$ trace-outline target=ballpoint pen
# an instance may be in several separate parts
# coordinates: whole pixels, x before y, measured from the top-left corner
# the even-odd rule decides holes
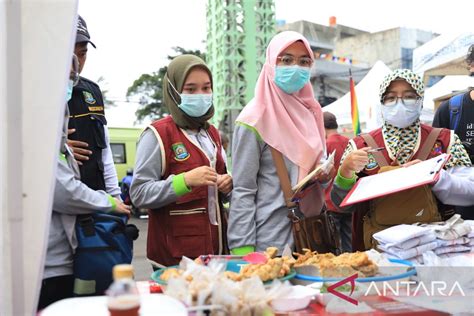
[[[378,152],[386,149],[384,148],[386,147],[377,147],[379,148],[375,148],[367,150],[368,153],[373,152]]]

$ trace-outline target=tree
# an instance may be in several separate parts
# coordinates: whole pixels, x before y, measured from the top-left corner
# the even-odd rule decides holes
[[[143,74],[137,79],[133,83],[127,90],[127,97],[138,97],[140,105],[136,112],[137,120],[140,122],[147,118],[154,120],[163,117],[164,114],[169,112],[162,102],[163,96],[162,85],[162,81],[167,70],[167,66],[164,66],[157,71],[147,74]],[[171,60],[176,57],[183,54],[193,54],[205,60],[205,54],[198,50],[188,50],[181,47],[174,47],[173,49],[177,54],[173,56],[167,56],[168,60]]]
[[[107,87],[108,85],[108,83],[103,76],[100,76],[96,81],[99,86],[100,86],[104,103],[104,105],[106,108],[115,106],[116,105],[115,102],[108,98],[108,92],[109,92]]]

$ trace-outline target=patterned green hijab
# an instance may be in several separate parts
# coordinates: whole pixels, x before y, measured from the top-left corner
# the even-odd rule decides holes
[[[419,150],[421,141],[421,124],[419,118],[410,125],[404,128],[397,127],[385,122],[382,127],[382,132],[384,140],[389,156],[392,160],[396,160],[399,165],[406,163],[411,160],[414,153]],[[380,87],[379,95],[381,102],[386,90],[394,80],[404,80],[409,83],[419,96],[423,98],[424,92],[424,85],[422,79],[417,75],[408,69],[397,69],[385,77]],[[451,157],[445,168],[450,168],[456,166],[471,166],[470,161],[466,152],[457,135],[454,135],[454,141],[450,149]]]
[[[379,96],[381,103],[386,90],[390,85],[392,81],[402,79],[409,83],[419,96],[423,98],[424,92],[424,84],[420,76],[419,76],[412,71],[408,69],[396,69],[385,77],[380,86],[379,92]]]
[[[418,119],[410,125],[404,128],[397,127],[390,124],[385,121],[382,127],[382,132],[389,156],[393,160],[397,160],[398,164],[403,164],[409,161],[414,152],[418,149],[420,141],[420,122]],[[385,77],[380,86],[379,97],[381,101],[387,89],[394,80],[403,80],[410,84],[410,85],[421,98],[424,94],[424,85],[420,77],[409,69],[396,69]]]
[[[193,68],[198,67],[208,72],[212,84],[212,75],[209,69],[203,60],[195,55],[185,54],[174,58],[168,66],[167,72],[164,77],[163,82],[163,102],[170,112],[174,122],[180,127],[186,129],[198,129],[202,128],[207,129],[209,126],[208,120],[214,116],[214,106],[212,106],[205,115],[196,118],[189,116],[178,107],[181,101],[179,94],[170,86],[173,85],[177,91],[181,92],[183,88],[186,79],[189,73]]]

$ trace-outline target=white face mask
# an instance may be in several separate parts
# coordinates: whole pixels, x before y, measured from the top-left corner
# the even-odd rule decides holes
[[[391,106],[381,105],[383,119],[388,123],[392,125],[400,128],[404,128],[410,125],[416,121],[420,117],[421,113],[422,104],[422,100],[418,100],[415,105],[411,106],[405,106],[400,99],[395,105]]]

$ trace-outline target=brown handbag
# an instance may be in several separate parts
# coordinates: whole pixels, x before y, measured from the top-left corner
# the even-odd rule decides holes
[[[299,206],[297,202],[292,201],[292,190],[287,168],[284,162],[283,155],[275,149],[271,148],[272,155],[280,182],[281,188],[284,194],[285,200],[288,210],[288,217],[291,221],[292,229],[296,251],[303,254],[305,248],[322,253],[330,252],[336,254],[341,254],[340,237],[333,220],[324,207],[319,215],[308,217],[304,217],[299,210]]]

